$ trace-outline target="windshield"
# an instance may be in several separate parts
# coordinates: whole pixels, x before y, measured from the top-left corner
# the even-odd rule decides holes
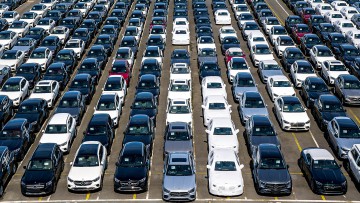
[[[35,15],[31,13],[25,13],[22,17],[22,19],[33,19]]]
[[[256,98],[252,99],[246,99],[245,104],[245,108],[264,108],[265,106],[261,98],[255,99]]]
[[[151,34],[164,34],[164,29],[155,28],[157,29],[153,28],[151,31]]]
[[[119,52],[121,53],[118,52],[116,56],[117,59],[126,59],[130,58],[130,56],[128,52]]]
[[[276,135],[274,130],[272,126],[255,126],[253,129],[252,137],[253,136],[274,136]]]
[[[255,85],[254,81],[251,79],[240,79],[237,81],[237,85],[235,86],[240,87],[254,87]]]
[[[59,107],[62,108],[77,107],[78,107],[78,100],[72,99],[67,99],[69,100],[62,99],[60,102]]]
[[[50,25],[50,21],[46,19],[45,20],[41,20],[37,23],[40,25]]]
[[[288,104],[284,104],[283,107],[283,112],[303,112],[305,111],[302,105],[300,104],[302,103],[286,103]]]
[[[87,130],[86,132],[86,136],[95,136],[107,134],[107,129],[106,125],[90,125]]]
[[[231,51],[229,55],[231,56],[235,56],[233,57],[240,56],[241,57],[245,54],[241,51],[233,51],[232,53]]]
[[[168,165],[168,166],[167,170],[166,175],[171,176],[189,176],[193,174],[191,169],[190,165]]]
[[[3,59],[16,59],[16,57],[17,59],[16,52],[7,52],[9,53],[4,53],[4,55],[0,58]]]
[[[318,51],[318,56],[325,57],[333,56],[332,52],[329,50],[321,50],[323,51]]]
[[[5,12],[7,13],[4,13],[2,17],[5,18],[13,18],[14,17],[13,13]]]
[[[21,67],[21,66],[17,69],[16,73],[31,73],[29,74],[34,73],[34,71],[33,67],[26,67],[28,66]]]
[[[322,110],[328,112],[343,112],[344,110],[341,104],[339,103],[325,103],[324,105],[323,103],[323,107]]]
[[[72,88],[87,88],[88,87],[88,83],[85,81],[73,81],[71,85]]]
[[[122,90],[122,86],[120,82],[112,83],[108,82],[108,84],[107,82],[104,88],[104,91],[111,91]]]
[[[180,91],[178,92],[185,91],[189,91],[190,89],[189,85],[187,84],[172,84],[170,90],[173,91]]]
[[[174,132],[169,132],[167,135],[167,140],[172,141],[186,141],[190,139],[189,135],[187,131],[172,131]]]
[[[215,166],[215,171],[236,171],[236,167],[235,162],[229,161],[216,161]]]
[[[56,46],[56,40],[44,40],[41,44],[41,46]]]
[[[274,28],[274,34],[276,35],[280,35],[287,34],[286,30],[283,28],[276,28],[278,29]]]
[[[289,39],[282,39],[280,43],[280,45],[285,46],[290,46],[294,45],[294,44],[293,40]]]
[[[126,134],[132,135],[143,134],[148,134],[150,131],[147,125],[132,125],[128,127]]]
[[[353,81],[349,81],[344,83],[344,89],[360,89],[360,81],[355,80]]]
[[[3,140],[12,139],[16,139],[21,138],[22,132],[20,130],[16,130],[10,129],[12,130],[5,130],[1,131],[0,135],[0,139]]]
[[[15,46],[29,46],[30,44],[30,40],[18,40]]]
[[[304,58],[303,54],[299,51],[300,52],[290,52],[287,56],[287,58],[292,59],[303,59]]]
[[[145,52],[144,57],[160,57],[160,52],[157,50],[149,50]]]
[[[264,67],[263,70],[281,70],[281,67],[277,64],[266,64],[262,67]]]
[[[56,124],[57,125],[53,124],[48,124],[48,125],[45,131],[46,134],[58,134],[67,133],[67,127],[66,125]]]
[[[71,60],[71,55],[67,54],[58,54],[56,57],[56,59],[61,60]]]
[[[349,138],[356,139],[360,138],[360,129],[358,128],[341,128],[339,135],[339,138]]]
[[[65,48],[79,48],[80,47],[80,43],[76,42],[68,42],[67,44],[66,42]]]
[[[256,50],[256,54],[271,54],[271,52],[269,48],[267,47],[257,47]]]
[[[346,67],[343,65],[330,65],[330,71],[347,71]]]
[[[214,130],[213,135],[233,135],[232,128],[228,127],[215,127]]]
[[[21,105],[18,110],[19,113],[37,113],[38,111],[38,106],[34,105]]]
[[[52,165],[52,161],[49,159],[34,159],[36,160],[31,160],[28,165],[27,170],[52,170],[53,166]]]
[[[209,105],[209,109],[212,110],[217,110],[226,109],[226,104],[224,103],[210,103]]]
[[[213,89],[222,88],[222,83],[216,82],[210,82],[208,83],[207,84],[207,88]]]
[[[327,92],[328,90],[327,86],[324,84],[311,84],[309,88],[311,91],[322,92]]]
[[[88,35],[86,31],[76,31],[74,34],[74,36],[81,37],[87,37]]]
[[[331,38],[333,39],[333,42],[340,43],[348,43],[345,37],[341,36],[339,36]]]
[[[274,81],[273,86],[274,87],[291,87],[291,83],[288,81]]]
[[[220,69],[216,63],[209,63],[211,64],[207,63],[203,65],[200,67],[204,70],[208,70],[207,71],[209,70],[220,71]]]
[[[182,52],[176,52],[172,54],[172,58],[177,59],[188,59],[189,57],[188,53]]]
[[[138,84],[138,88],[141,89],[147,89],[156,88],[157,86],[155,82],[151,81],[144,81],[142,82],[141,82]]]
[[[346,49],[345,51],[345,55],[350,56],[359,56],[360,54],[360,52],[354,47],[350,49]]]
[[[322,169],[326,168],[335,169],[339,168],[339,167],[335,161],[333,160],[314,160],[313,163],[313,167],[316,169]]]
[[[303,65],[298,67],[297,73],[301,73],[308,74],[314,73],[314,69],[312,68],[311,64],[307,64],[309,65]]]
[[[182,106],[178,105],[180,106],[170,106],[169,109],[169,113],[174,114],[183,114],[190,113],[190,110],[188,106],[186,105],[187,106]]]
[[[51,93],[51,86],[35,86],[34,94],[35,93]]]
[[[123,167],[139,167],[144,165],[144,158],[140,155],[132,154],[134,155],[124,155],[120,158],[119,163],[120,166]]]
[[[173,68],[172,71],[172,73],[177,74],[186,74],[190,72],[191,71],[187,68]]]
[[[262,158],[260,162],[260,168],[263,169],[284,169],[286,168],[284,163],[282,159],[280,158]]]
[[[61,29],[54,29],[52,33],[53,34],[64,34],[65,32],[65,30]]]
[[[97,110],[103,111],[110,110],[114,110],[116,109],[115,104],[115,102],[113,101],[100,101],[97,106]]]
[[[9,91],[7,92],[14,91],[18,91],[20,90],[20,86],[19,83],[6,83],[2,88],[1,90],[4,91]]]
[[[110,38],[98,38],[95,44],[110,44]]]
[[[99,164],[99,160],[97,156],[98,155],[78,155],[75,160],[73,166],[78,167],[91,167],[98,166]]]
[[[144,100],[145,101],[137,101],[133,103],[132,108],[135,109],[144,109],[151,108],[151,110],[154,106],[152,101],[148,101]]]

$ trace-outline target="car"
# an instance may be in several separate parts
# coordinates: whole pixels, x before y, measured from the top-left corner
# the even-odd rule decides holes
[[[239,101],[239,104],[238,111],[242,124],[245,124],[248,119],[253,115],[261,115],[268,116],[267,106],[264,102],[264,100],[259,92],[255,91],[245,91]]]
[[[14,107],[18,107],[22,102],[30,93],[29,87],[29,83],[24,77],[18,76],[13,76],[6,80],[2,87],[0,91],[0,95],[6,95],[13,101],[13,105]]]
[[[11,178],[16,172],[18,165],[14,157],[13,153],[10,152],[9,148],[5,146],[1,146],[0,149],[0,160],[3,166],[2,172],[0,178],[1,178],[0,191],[0,196],[2,197],[4,193],[6,184],[8,183]]]
[[[20,16],[18,12],[14,10],[12,11],[7,11],[3,12],[2,17],[3,19],[8,20],[6,21],[10,24],[8,25],[11,26],[11,24],[15,21],[20,19]]]
[[[0,31],[0,44],[6,49],[11,49],[16,43],[19,37],[18,36],[15,32],[8,30],[4,30],[6,31]]]
[[[345,35],[347,32],[352,30],[355,29],[355,25],[349,20],[338,20],[334,22],[334,24],[335,30],[345,36]]]
[[[328,12],[334,11],[334,8],[328,3],[323,3],[316,5],[315,10],[318,15],[324,16],[325,13]]]
[[[333,85],[336,79],[339,75],[347,74],[351,74],[348,71],[348,70],[342,62],[337,60],[326,60],[328,61],[324,61],[321,65],[321,70],[320,74],[325,80],[329,85]]]
[[[216,49],[214,38],[210,36],[199,36],[201,37],[197,38],[197,46],[198,50],[200,50],[204,48],[207,48]]]
[[[99,61],[95,58],[88,58],[84,59],[78,68],[77,73],[75,74],[80,74],[85,73],[90,74],[91,77],[95,84],[97,84],[100,78],[102,73],[101,69],[103,65],[101,61]]]
[[[280,57],[282,56],[285,49],[289,47],[296,47],[294,41],[290,38],[292,37],[286,36],[278,36],[274,43],[274,48],[276,53],[278,57]]]
[[[348,154],[348,161],[345,162],[344,167],[349,173],[349,175],[352,175],[353,180],[355,184],[358,184],[359,182],[359,172],[357,169],[358,166],[357,165],[359,153],[359,144],[354,144],[350,150]]]
[[[226,38],[225,36],[221,42],[220,41],[221,45],[221,52],[224,56],[225,54],[225,53],[228,49],[233,48],[240,48],[240,42],[237,37],[231,36],[226,36]]]
[[[200,37],[201,36],[208,36],[212,37],[213,35],[213,31],[211,27],[209,26],[202,26],[197,28],[196,27],[195,33],[196,31],[196,38]]]
[[[241,30],[244,26],[246,22],[253,22],[255,20],[253,16],[254,15],[250,15],[252,14],[248,12],[244,12],[237,16],[238,25]]]
[[[305,34],[300,40],[300,46],[299,46],[302,51],[303,51],[304,55],[308,56],[309,55],[311,50],[315,45],[319,45],[319,46],[323,44],[321,40],[317,35],[313,34]]]
[[[155,97],[157,101],[160,93],[160,83],[159,78],[158,78],[154,75],[150,74],[147,74],[143,75],[139,78],[138,83],[136,89],[136,93],[143,92],[151,92]]]
[[[325,21],[329,23],[333,24],[338,20],[345,20],[344,16],[339,12],[341,11],[327,11],[329,12],[325,12],[324,17]]]
[[[180,97],[177,95],[181,94],[182,95],[181,98],[192,101],[191,100],[192,98],[192,92],[191,81],[184,79],[175,79],[170,81],[168,91],[168,99],[175,99]]]
[[[245,165],[239,163],[239,159],[236,152],[231,149],[214,149],[209,152],[207,165],[207,169],[209,190],[210,194],[221,196],[237,196],[243,194],[244,182],[241,171]]]
[[[308,25],[311,30],[316,30],[317,27],[322,23],[326,23],[326,21],[323,15],[312,15],[309,20]]]
[[[275,60],[263,60],[259,62],[258,71],[257,71],[259,75],[261,80],[263,83],[267,83],[269,77],[273,76],[282,75],[283,75],[282,68]]]
[[[20,37],[22,37],[26,35],[29,30],[30,26],[27,22],[18,20],[16,20],[12,23],[11,24],[7,30],[9,31],[13,31],[14,32]]]
[[[360,83],[359,79],[354,76],[355,75],[343,74],[345,75],[340,75],[335,79],[333,93],[338,96],[341,101],[343,105],[358,105],[359,103],[358,94],[359,96]]]
[[[127,61],[128,60],[115,60],[112,66],[111,70],[109,70],[109,74],[110,76],[114,75],[118,75],[123,77],[125,80],[128,87],[130,84],[130,80],[132,76],[132,68]]]
[[[217,63],[217,54],[215,49],[211,48],[204,48],[199,50],[198,49],[198,54],[197,58],[198,64],[199,67],[201,63],[206,62],[213,62]]]
[[[83,20],[83,12],[77,9],[76,10],[73,6],[73,9],[66,13],[66,15],[64,19],[67,18],[73,18],[77,20],[75,20],[76,24],[75,22],[75,27],[78,27],[80,22]],[[73,28],[72,30],[74,30]],[[79,22],[76,22],[77,21]]]
[[[219,38],[221,42],[225,37],[230,36],[232,36],[237,37],[237,33],[235,29],[231,26],[224,26],[220,28],[219,31]]]
[[[172,44],[175,45],[189,45],[190,43],[190,31],[187,29],[183,27],[174,27],[173,31],[172,32]]]
[[[341,44],[345,44],[348,43],[347,39],[341,33],[333,32],[335,33],[330,33],[328,37],[328,40],[326,41],[326,45],[330,48],[335,55],[337,55],[341,52],[340,51],[339,49]]]
[[[332,2],[331,1],[331,6],[333,7],[335,11],[341,10],[341,8],[348,6],[349,6],[347,2],[345,1],[337,0]]]
[[[34,86],[34,90],[31,94],[29,98],[37,98],[44,99],[47,103],[48,108],[53,108],[54,105],[56,101],[59,96],[60,87],[58,82],[54,80],[41,80]]]
[[[169,201],[184,200],[192,201],[196,199],[196,174],[195,164],[194,160],[193,155],[187,152],[172,152],[165,158],[164,165],[163,181],[162,192],[162,197],[165,201]],[[176,183],[179,179],[184,180],[184,184],[179,187]],[[176,194],[178,193],[182,194],[180,197]]]
[[[53,80],[58,82],[59,86],[59,90],[64,90],[66,86],[70,79],[70,77],[66,67],[65,63],[59,62],[55,62],[50,65],[43,76],[42,80]],[[39,70],[38,72],[34,72],[33,74],[35,78],[30,80],[28,78],[29,84],[30,82],[30,87],[33,87],[34,85],[33,83],[37,82],[39,80],[40,74],[40,65],[31,63],[35,65],[28,64],[31,65],[29,68],[38,66],[39,68],[34,70]],[[38,76],[34,73],[39,73],[39,76]],[[21,66],[18,70],[22,69],[22,67]],[[25,77],[24,74],[20,74]],[[63,50],[59,52],[59,53],[63,51]]]
[[[133,36],[124,36],[121,41],[120,46],[121,47],[127,47],[131,48],[135,55],[137,54],[138,47],[138,43],[135,37]]]
[[[289,47],[284,50],[283,55],[280,61],[283,66],[284,70],[287,72],[289,72],[290,69],[292,64],[296,61],[299,60],[306,60],[305,57],[299,48]]]
[[[39,132],[43,124],[46,120],[49,114],[49,109],[47,108],[47,104],[46,100],[39,98],[30,98],[25,100],[19,105],[18,110],[14,117],[14,118],[18,118],[25,119],[29,122],[31,126],[28,130],[29,130],[29,133],[34,133]]]
[[[87,54],[87,58],[95,58],[100,62],[103,64],[102,69],[104,68],[106,63],[107,63],[108,57],[109,56],[108,54],[112,52],[106,52],[110,50],[106,48],[102,45],[93,45],[90,49]]]
[[[300,15],[300,14],[304,7],[305,8],[311,8],[311,4],[310,6],[309,2],[303,1],[298,1],[293,5],[293,9],[292,9],[295,14]]]
[[[270,16],[271,17],[266,17],[261,20],[261,22],[263,29],[264,33],[269,34],[272,27],[275,26],[280,26],[280,23],[276,17]],[[268,9],[267,12],[269,11]]]
[[[268,116],[260,115],[254,115],[249,117],[245,124],[245,130],[244,132],[245,142],[247,146],[249,154],[252,156],[256,152],[256,148],[258,148],[260,144],[273,144],[280,148],[280,142],[274,127],[270,120]]]
[[[67,179],[67,184],[68,190],[73,191],[101,190],[103,185],[103,176],[107,167],[107,153],[106,149],[100,142],[94,141],[88,141],[81,144],[76,152],[74,161],[70,163],[71,167]]]
[[[86,73],[82,73],[82,74],[76,74],[70,85],[68,90],[71,91],[80,91],[81,93],[85,98],[86,104],[89,104],[95,92],[95,82],[91,75]]]
[[[134,53],[131,49],[132,48],[126,47],[121,47],[117,50],[114,60],[127,60],[130,66],[132,67],[134,64],[135,59],[136,57]]]
[[[174,19],[177,18],[186,18],[187,20],[188,13],[187,9],[176,9],[174,12]]]
[[[351,21],[355,26],[356,24],[356,26],[359,30],[360,26],[360,17],[359,19],[360,15],[360,14],[356,14],[351,17]]]
[[[163,53],[158,46],[147,46],[145,50],[144,51],[143,55],[142,62],[147,59],[156,59],[161,66],[163,63]]]
[[[29,56],[35,48],[36,44],[36,40],[31,38],[27,38],[23,37],[25,38],[20,38],[13,47],[12,50],[18,50],[24,52],[25,56],[25,57],[29,57]]]
[[[185,30],[189,30],[189,23],[187,19],[185,18],[176,18],[175,20],[174,18],[173,25],[173,29],[181,28],[185,28]]]
[[[263,143],[258,145],[258,147],[254,149],[254,152],[252,156],[251,166],[252,174],[254,182],[256,192],[260,194],[275,194],[290,195],[292,191],[292,179],[289,172],[288,167],[284,159],[284,157],[277,145],[268,143]]]
[[[160,25],[165,26],[167,25],[167,21],[165,15],[164,17],[160,17],[161,16],[157,17],[152,17],[150,26],[150,30],[154,25]],[[159,13],[159,11],[155,11],[157,12],[158,15]]]
[[[326,61],[336,60],[333,54],[329,48],[327,46],[323,45],[316,45],[312,47],[309,53],[310,57],[310,62],[312,62],[317,69],[322,69],[322,64]]]
[[[75,120],[77,125],[80,125],[80,123],[86,110],[85,97],[78,91],[68,91],[63,94],[55,111],[55,114],[66,113],[70,114]]]
[[[201,107],[202,107],[203,111],[203,118],[204,126],[209,126],[210,123],[212,119],[220,117],[226,117],[231,118],[230,112],[231,113],[232,112],[231,107],[223,96],[217,95],[212,95],[206,97]]]
[[[232,86],[232,92],[234,100],[239,102],[240,100],[240,99],[245,91],[258,91],[257,89],[257,85],[251,73],[245,72],[239,72],[241,73],[237,73],[233,81]]]
[[[56,24],[60,23],[58,22],[65,17],[65,13],[64,13],[60,10],[49,10],[46,15],[43,16],[40,20],[43,18],[51,19],[55,22],[53,23]],[[55,26],[57,25],[53,25]]]
[[[37,81],[40,79],[41,75],[41,68],[39,64],[35,63],[25,63],[18,67],[15,73],[15,76],[20,76],[25,78],[29,83],[29,88],[32,89]],[[4,76],[3,77],[7,79],[6,72],[4,72]],[[2,70],[5,71],[7,70]]]
[[[259,44],[264,44],[268,43],[266,41],[265,35],[261,33],[253,32],[255,33],[250,33],[247,40],[247,44],[248,48],[250,48],[254,45]]]
[[[166,28],[164,26],[160,25],[154,25],[150,30],[150,35],[148,36],[155,35],[161,35],[164,40],[166,40]]]
[[[153,121],[150,117],[144,114],[137,114],[135,115],[130,117],[129,121],[124,132],[124,138],[122,144],[125,145],[126,143],[133,142],[142,142],[145,146],[149,153],[151,154],[153,145],[153,141],[155,134],[154,122]]]
[[[74,39],[72,38],[66,42],[64,48],[66,50],[71,50],[75,52],[77,59],[80,59],[84,53],[85,51],[85,42],[83,40],[79,39]]]
[[[90,31],[91,35],[91,36],[95,36],[96,32],[98,31],[98,27],[97,22],[93,19],[84,19],[82,23],[79,27],[80,28],[86,28]]]
[[[29,63],[36,63],[40,64],[41,68],[42,71],[46,71],[46,70],[50,64],[53,58],[53,54],[51,50],[49,48],[45,47],[37,47],[32,53],[29,58],[26,62]]]
[[[325,94],[330,94],[329,88],[327,86],[325,82],[322,78],[314,76],[308,76],[303,82],[301,86],[301,91],[299,92],[307,107],[310,108],[313,106],[314,102],[320,95]]]
[[[173,122],[185,122],[189,124],[190,126],[192,123],[192,108],[191,103],[189,99],[178,98],[174,98],[172,99],[168,99],[168,101],[166,113],[166,122],[167,124]]]
[[[214,10],[215,24],[218,25],[227,25],[231,24],[231,17],[229,12],[225,9],[219,9],[215,11]]]
[[[79,39],[83,41],[85,43],[85,47],[88,47],[90,43],[93,36],[93,33],[91,33],[90,29],[86,28],[80,28],[82,27],[75,29],[73,34],[71,38],[72,39]]]
[[[11,119],[14,113],[14,108],[12,102],[9,98],[9,97],[5,95],[1,95],[0,98],[0,106],[1,104],[0,113],[0,127],[1,129],[4,125],[6,123]]]
[[[150,152],[144,143],[136,141],[129,142],[125,144],[120,152],[119,157],[116,163],[116,167],[114,177],[114,191],[118,192],[141,191],[147,191],[148,187],[148,182],[150,167]]]
[[[350,44],[354,45],[355,47],[359,47],[360,41],[360,30],[352,30],[347,32],[346,32],[345,36]]]
[[[328,23],[320,23],[319,26],[316,27],[316,31],[315,29],[314,31],[321,40],[325,42],[329,40],[329,36],[330,34],[335,32],[335,28],[332,24]],[[319,44],[322,42],[317,43]]]
[[[120,100],[120,97],[116,94],[118,93],[104,93],[106,92],[102,93],[96,106],[95,108],[94,106],[95,111],[94,114],[105,114],[103,113],[109,114],[112,120],[114,126],[117,127],[118,125],[119,118],[122,112],[122,105],[123,105]]]
[[[0,65],[0,86],[2,86],[5,81],[11,76],[11,71],[9,66],[5,65]]]
[[[221,71],[219,65],[218,67],[218,63],[210,61],[208,62],[204,61],[206,62],[202,62],[199,67],[199,78],[200,82],[203,78],[210,76],[221,76]]]
[[[302,18],[300,16],[294,15],[290,15],[286,18],[285,23],[285,28],[288,33],[292,33],[292,28],[296,26],[298,24],[302,24],[303,22]]]
[[[336,55],[338,59],[342,61],[347,67],[351,67],[355,65],[354,63],[355,63],[356,58],[360,58],[360,52],[355,46],[348,44],[341,44],[339,47],[339,53]]]
[[[292,29],[291,35],[296,42],[299,43],[300,43],[300,39],[306,34],[312,33],[311,32],[311,30],[308,25],[304,24],[299,24],[295,25]]]
[[[113,76],[109,76],[106,81],[103,88],[103,93],[109,94],[113,94],[113,93],[117,94],[119,98],[119,101],[123,106],[125,101],[125,97],[127,94],[127,86],[126,81],[122,76],[116,75],[111,75]]]
[[[334,158],[328,150],[320,148],[306,148],[301,151],[300,157],[298,160],[298,164],[300,168],[312,191],[317,194],[345,194],[347,191],[347,182],[346,178],[343,174],[340,167],[336,162]],[[324,171],[325,171],[334,175],[332,177],[324,176]],[[329,189],[329,185],[331,186]]]
[[[213,117],[215,118],[211,119],[207,128],[205,131],[207,133],[208,147],[209,151],[216,149],[225,149],[223,148],[235,150],[233,151],[238,152],[239,146],[237,135],[239,131],[239,130],[235,128],[235,126],[230,117]]]
[[[273,53],[270,49],[270,47],[266,44],[256,44],[252,46],[250,50],[250,57],[254,65],[255,66],[257,67],[258,66],[260,61],[263,60],[275,60],[273,54]]]
[[[146,43],[147,46],[158,46],[163,53],[164,53],[165,45],[166,47],[166,42],[162,37],[161,35],[150,35]]]
[[[287,96],[296,96],[296,94],[292,84],[286,76],[282,75],[276,75],[268,78],[266,85],[266,89],[272,101],[275,101],[278,97]]]
[[[60,40],[60,42],[63,46],[65,43],[68,39],[70,35],[70,31],[71,31],[70,29],[64,26],[57,26],[53,28],[50,32],[50,36],[57,36]]]
[[[65,69],[67,72],[68,73],[72,73],[74,70],[76,66],[77,62],[77,57],[75,51],[71,49],[62,49],[64,50],[60,50],[54,58],[53,63],[48,67],[50,68],[53,64],[60,63],[65,65]]]
[[[128,26],[133,26],[138,28],[140,33],[144,32],[143,31],[144,26],[144,22],[139,18],[135,17],[131,18],[130,17],[128,24]]]
[[[201,82],[202,93],[203,101],[204,102],[207,97],[211,95],[220,95],[223,97],[227,98],[227,95],[225,87],[226,87],[226,84],[225,84],[220,76],[209,76],[204,78],[203,78]]]
[[[190,52],[189,54],[188,50],[184,49],[174,49],[171,55],[171,62],[170,60],[171,65],[175,64],[176,63],[184,63],[188,65],[190,65]]]
[[[306,60],[296,60],[292,65],[290,69],[290,78],[296,88],[297,88],[301,87],[304,81],[307,77],[317,77],[313,67],[312,67],[311,63]]]
[[[47,34],[45,29],[38,27],[33,27],[31,28],[30,28],[28,33],[23,37],[26,38],[31,38],[35,40],[36,41],[36,45],[38,45]]]
[[[0,65],[6,65],[10,66],[11,72],[15,72],[17,68],[23,64],[25,60],[25,52],[18,50],[8,50],[4,52],[0,59]]]
[[[106,56],[109,56],[113,50],[114,42],[114,37],[108,34],[100,34],[97,38],[92,48],[94,51],[94,47],[99,46],[103,46],[105,51]]]
[[[25,196],[48,195],[56,192],[57,185],[60,178],[65,165],[64,160],[63,154],[55,143],[46,143],[44,144],[39,144],[32,155],[27,165],[24,167],[25,171],[21,179],[21,193]],[[42,187],[38,187],[39,183],[43,185]]]
[[[124,36],[131,36],[135,37],[136,41],[139,42],[140,38],[142,35],[142,33],[139,27],[133,26],[128,26],[125,31]]]
[[[194,151],[193,145],[193,141],[192,126],[185,122],[170,122],[166,127],[164,137],[164,153],[163,157],[166,158],[169,154],[174,153],[180,152],[194,154],[193,149]]]
[[[157,103],[156,99],[152,93],[148,92],[140,92],[142,93],[137,93],[135,96],[134,101],[131,106],[130,116],[133,116],[139,114],[144,114],[150,117],[151,120],[153,120],[155,126],[156,122],[156,117],[158,109],[157,108]]]
[[[170,68],[170,80],[181,79],[183,79],[191,81],[191,69],[189,65],[185,63],[173,63]]]
[[[41,19],[40,19],[38,23],[35,27],[36,28],[42,28],[47,32],[45,33],[50,33],[50,32],[56,25],[56,24],[55,20],[54,20],[50,18],[43,18]]]
[[[236,47],[232,47],[234,48],[228,48],[225,52],[225,63],[228,64],[228,63],[231,59],[233,57],[241,57],[246,58],[246,56],[242,50],[243,49]]]
[[[270,30],[268,36],[269,34],[269,39],[271,44],[274,45],[276,39],[280,36],[288,36],[287,30],[282,26],[274,25],[276,26],[273,26]]]
[[[356,14],[359,14],[359,12],[356,8],[351,6],[346,6],[348,7],[343,7],[340,11],[340,12],[345,18],[346,19],[351,19],[352,16]]]

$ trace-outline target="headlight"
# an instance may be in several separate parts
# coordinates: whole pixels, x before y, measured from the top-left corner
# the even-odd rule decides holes
[[[322,186],[324,184],[320,183],[322,182],[316,181],[315,182],[317,186]]]
[[[193,188],[187,192],[191,193],[195,192],[195,188]]]
[[[259,182],[260,187],[265,187],[266,183],[262,181]]]
[[[70,182],[74,182],[74,180],[72,180],[72,179],[68,177],[67,180]]]
[[[310,123],[310,120],[309,120],[305,123],[308,124]]]
[[[26,184],[22,181],[21,180],[21,185],[25,186]]]
[[[145,182],[146,178],[147,177],[140,179],[139,182],[141,183]]]
[[[344,187],[348,186],[347,185],[347,181],[344,181],[341,185]]]
[[[62,143],[58,145],[60,146],[64,146],[67,145],[67,142]]]
[[[280,96],[277,94],[276,94],[272,94],[276,97]]]
[[[47,186],[51,186],[53,182],[51,179],[50,181],[45,184]]]
[[[330,122],[327,120],[323,119],[323,122],[327,124],[328,123]]]
[[[114,176],[114,180],[117,184],[118,183],[121,181],[115,177]]]
[[[166,193],[170,193],[170,191],[168,189],[164,188],[163,187],[163,191]]]
[[[282,121],[286,124],[290,124],[291,123],[285,120]]]
[[[96,181],[100,180],[100,176],[98,177],[93,180],[92,181],[92,182],[96,182]]]
[[[214,183],[213,186],[213,187],[217,187]]]

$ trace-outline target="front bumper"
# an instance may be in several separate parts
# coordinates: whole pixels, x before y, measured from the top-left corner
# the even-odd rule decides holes
[[[283,130],[290,131],[308,131],[310,128],[310,122],[308,123],[283,123],[282,128],[283,126]]]
[[[146,181],[142,182],[138,181],[114,181],[114,191],[123,192],[130,192],[128,191],[134,192],[145,191],[146,189],[147,183]]]
[[[196,193],[195,191],[191,193],[187,192],[165,192],[163,189],[163,199],[166,201],[194,201],[196,198]]]
[[[43,184],[37,184],[35,185],[21,185],[21,193],[24,195],[31,196],[44,195],[51,194],[52,192],[53,185],[46,186]]]
[[[189,45],[190,44],[190,40],[188,39],[174,40],[173,38],[172,43],[174,45]]]
[[[360,97],[348,97],[344,99],[345,103],[351,105],[360,105]]]
[[[281,194],[286,195],[291,194],[292,190],[291,183],[290,185],[285,183],[286,184],[264,184],[260,186],[259,187],[259,193],[264,194]]]
[[[343,186],[338,184],[323,184],[320,186],[321,185],[316,185],[316,192],[320,194],[330,194],[335,195],[340,194],[338,195],[345,194],[347,191],[347,186]]]
[[[242,194],[243,192],[243,187],[234,186],[230,186],[226,188],[225,186],[221,186],[213,187],[215,186],[210,186],[209,188],[209,192],[214,195],[219,196],[238,196]]]
[[[67,183],[68,189],[72,191],[90,191],[99,189],[101,185],[101,178],[100,178],[96,181],[69,181],[68,179]]]

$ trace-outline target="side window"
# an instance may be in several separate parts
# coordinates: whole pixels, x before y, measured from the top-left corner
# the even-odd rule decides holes
[[[99,154],[99,159],[102,160],[103,154],[103,147],[100,147]]]
[[[357,149],[353,149],[352,148],[351,153],[355,161],[358,159],[359,155],[357,151],[355,150]]]
[[[73,120],[74,119],[70,118],[68,123],[69,127],[70,128],[73,124]]]
[[[306,159],[305,159],[307,164],[311,163],[311,158],[310,154],[306,154]]]

